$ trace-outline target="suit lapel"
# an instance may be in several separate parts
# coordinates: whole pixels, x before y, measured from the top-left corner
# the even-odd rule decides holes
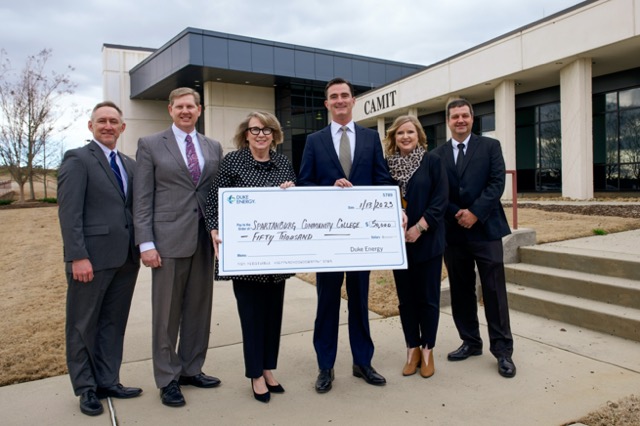
[[[475,134],[471,134],[466,150],[463,161],[462,167],[462,171],[461,175],[463,175],[466,169],[477,149],[478,145],[478,138]],[[453,143],[458,143],[449,138],[448,145],[448,151],[449,153],[446,157],[447,167],[451,168],[456,176],[457,174],[457,170],[455,160],[454,158]]]
[[[478,147],[479,142],[478,138],[475,134],[471,134],[471,136],[467,146],[464,158],[462,170],[462,174],[463,174],[475,153]]]
[[[343,170],[341,165],[333,143],[333,136],[331,133],[331,127],[330,125],[321,130],[321,137],[323,142],[322,145],[325,149],[327,154],[337,168],[342,171]]]
[[[452,139],[449,139],[446,145],[447,154],[445,157],[445,166],[450,169],[452,169],[456,174],[456,168],[453,150],[452,143]]]
[[[193,185],[190,172],[178,146],[178,142],[176,140],[172,130],[170,127],[162,136],[162,141],[170,154],[175,160],[183,171],[183,176]]]
[[[361,126],[354,124],[355,136],[355,142],[354,157],[352,160],[352,166],[351,171],[352,169],[352,173],[356,168],[359,162],[362,157],[362,154],[364,150],[365,144],[366,134]]]
[[[119,153],[120,158],[125,170],[127,177],[127,191],[126,198],[127,200],[131,198],[132,191],[133,187],[133,174],[134,166],[131,160],[126,156],[121,153]]]
[[[109,179],[117,192],[121,195],[121,196],[124,201],[124,195],[121,190],[117,180],[113,171],[100,146],[96,142],[92,141],[88,146],[90,151]]]
[[[203,167],[201,171],[201,176],[197,186],[199,186],[201,182],[205,182],[207,178],[212,172],[208,166],[207,159],[214,158],[214,153],[211,144],[207,141],[205,136],[201,133],[197,133],[198,140],[203,157]]]

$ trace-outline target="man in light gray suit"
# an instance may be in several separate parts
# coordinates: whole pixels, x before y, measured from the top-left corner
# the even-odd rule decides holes
[[[219,143],[197,132],[194,128],[201,113],[200,95],[191,88],[178,88],[170,93],[168,110],[174,122],[170,129],[139,139],[138,144],[136,178],[134,182],[134,223],[143,265],[152,268],[152,340],[154,376],[163,404],[176,407],[186,404],[179,385],[191,385],[204,388],[217,387],[221,381],[202,372],[209,341],[213,285],[212,245],[204,223],[203,214],[208,193],[222,157],[222,148]]]
[[[98,415],[104,411],[99,397],[129,398],[139,396],[143,390],[139,388],[125,387],[119,383],[119,372],[122,360],[124,335],[139,267],[139,253],[134,244],[132,209],[132,182],[135,164],[134,160],[118,152],[116,148],[117,139],[125,127],[120,109],[114,103],[106,101],[94,106],[88,128],[93,134],[93,140],[83,147],[66,152],[58,173],[58,191],[59,217],[63,241],[68,285],[66,313],[66,349],[68,370],[75,394],[80,396],[80,409],[86,415]]]

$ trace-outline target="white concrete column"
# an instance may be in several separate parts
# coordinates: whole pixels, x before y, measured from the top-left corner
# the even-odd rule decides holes
[[[274,113],[275,103],[274,89],[207,81],[204,85],[203,111],[205,128],[205,134],[221,143],[225,153],[235,150],[233,139],[237,127],[251,111],[265,111]]]
[[[459,96],[450,96],[447,100],[445,104],[445,122],[446,136],[446,140],[448,141],[452,138],[452,134],[450,129],[448,125],[448,112],[447,108],[450,102],[454,100],[462,98]]]
[[[418,117],[418,108],[414,107],[410,107],[408,110],[408,115],[409,115],[413,116]]]
[[[515,82],[512,80],[505,80],[498,85],[494,91],[495,121],[495,136],[500,141],[506,166],[506,170],[516,170],[516,152],[515,97]],[[503,200],[512,200],[513,182],[514,174],[507,174],[505,178],[505,190],[502,196]]]
[[[142,101],[130,99],[130,81],[129,72],[133,67],[141,62],[151,54],[151,52],[131,50],[112,47],[103,47],[102,54],[102,93],[103,99],[112,101],[121,108],[126,126],[126,130],[121,135],[118,141],[118,150],[128,155],[135,157],[138,139],[143,136],[157,132],[166,128],[171,124],[171,118],[168,112],[168,100],[158,101]],[[87,133],[87,138],[91,135]]]
[[[383,142],[386,136],[385,118],[384,117],[381,117],[377,118],[377,127],[381,142],[382,142],[383,148],[384,150],[384,142]]]
[[[581,58],[564,67],[560,73],[561,99],[562,165],[562,196],[572,199],[584,200],[593,198],[593,149],[592,126],[592,65],[591,58]]]

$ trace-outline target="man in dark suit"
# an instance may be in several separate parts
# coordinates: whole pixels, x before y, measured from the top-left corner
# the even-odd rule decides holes
[[[200,95],[191,88],[178,88],[170,93],[168,110],[174,122],[171,128],[140,139],[138,143],[136,178],[134,182],[134,220],[136,232],[136,243],[140,245],[141,258],[144,265],[152,268],[152,349],[154,376],[163,404],[170,406],[183,406],[185,402],[179,385],[191,385],[203,388],[217,387],[221,382],[218,378],[205,375],[202,371],[208,347],[212,305],[213,280],[212,245],[204,223],[203,214],[208,193],[222,157],[222,146],[217,142],[194,130],[201,112]]]
[[[505,187],[505,165],[499,141],[471,133],[473,121],[473,110],[471,104],[464,99],[451,101],[447,107],[447,117],[452,139],[432,151],[441,157],[447,170],[449,185],[449,203],[445,217],[447,246],[444,255],[449,277],[453,318],[463,344],[456,350],[448,354],[448,361],[458,361],[482,354],[482,341],[479,330],[475,272],[475,264],[479,272],[490,341],[490,351],[498,359],[498,372],[504,377],[515,377],[516,367],[512,360],[513,340],[511,332],[504,271],[502,237],[511,232],[500,199]]]
[[[394,185],[383,156],[381,143],[377,132],[357,125],[352,121],[352,112],[355,102],[353,87],[347,80],[336,78],[327,83],[325,90],[325,106],[331,114],[332,121],[329,126],[308,136],[303,154],[298,182],[299,186],[335,186],[346,188],[356,185]],[[317,392],[324,393],[331,390],[334,374],[333,369],[337,352],[340,298],[340,291],[345,275],[343,271],[316,274],[318,301],[313,340],[319,367],[319,373],[315,386]],[[346,272],[346,288],[348,296],[350,346],[353,357],[353,375],[362,378],[368,383],[374,385],[383,385],[387,382],[371,365],[374,349],[369,327],[368,310],[369,271]]]
[[[81,148],[67,151],[59,170],[57,195],[68,285],[66,314],[66,350],[68,370],[75,394],[80,396],[80,409],[86,415],[98,415],[104,411],[99,397],[129,398],[138,396],[143,392],[141,388],[125,387],[119,382],[119,371],[122,363],[124,335],[139,267],[139,253],[134,244],[134,233],[132,213],[132,185],[135,163],[132,159],[118,152],[116,148],[117,139],[125,128],[121,110],[109,101],[96,104],[87,127],[93,134],[93,140]]]

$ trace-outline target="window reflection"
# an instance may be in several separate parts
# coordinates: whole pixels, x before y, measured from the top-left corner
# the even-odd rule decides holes
[[[622,91],[604,94],[606,109],[604,120],[605,124],[604,137],[594,130],[594,152],[604,143],[606,152],[606,162],[604,166],[604,189],[602,183],[596,179],[595,185],[597,189],[616,191],[640,190],[640,87]],[[601,120],[602,114],[596,114],[593,121],[597,124]],[[594,97],[594,105],[598,105],[602,95]],[[596,163],[596,173],[599,168]]]
[[[541,105],[536,107],[536,167],[536,191],[561,191],[562,184],[561,173],[562,166],[561,137],[560,103],[550,103],[552,104]]]

